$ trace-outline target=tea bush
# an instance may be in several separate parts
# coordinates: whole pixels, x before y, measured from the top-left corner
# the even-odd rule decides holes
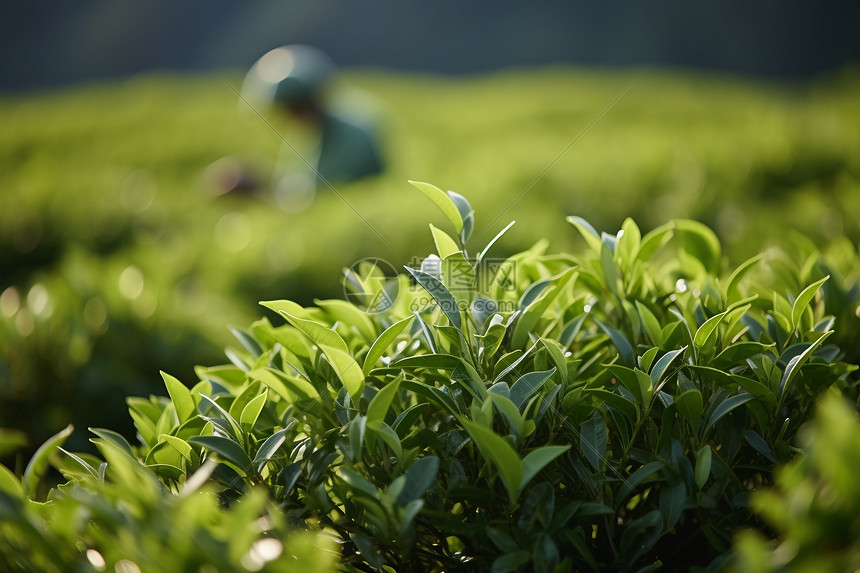
[[[235,332],[240,345],[228,349],[229,365],[197,368],[198,381],[190,385],[163,373],[167,395],[127,399],[139,440],[135,446],[111,431],[93,430],[107,465],[93,457],[68,455],[49,443],[23,475],[30,496],[48,459],[53,460],[73,483],[53,490],[45,507],[27,500],[17,477],[6,475],[3,483],[9,514],[26,516],[0,526],[22,554],[40,559],[39,527],[52,532],[57,515],[87,499],[118,505],[129,474],[163,487],[155,520],[170,520],[201,481],[227,509],[206,526],[200,545],[168,545],[178,562],[198,564],[195,552],[218,536],[218,519],[235,520],[242,532],[263,512],[270,516],[264,528],[282,536],[281,523],[334,538],[340,548],[339,567],[348,571],[574,571],[677,571],[720,567],[730,553],[734,530],[752,521],[748,493],[772,482],[773,467],[795,457],[795,437],[823,391],[858,399],[856,369],[838,344],[855,325],[837,323],[832,309],[843,312],[839,295],[852,287],[823,274],[815,256],[794,267],[790,258],[756,256],[727,273],[720,242],[710,228],[691,220],[676,220],[644,234],[630,218],[616,234],[600,233],[581,217],[568,218],[587,246],[582,255],[546,254],[546,241],[510,258],[493,259],[491,249],[508,227],[475,254],[465,248],[475,227],[474,210],[463,196],[424,183],[414,183],[442,211],[454,233],[430,226],[437,252],[397,276],[386,276],[381,265],[366,263],[346,271],[347,300],[321,299],[308,308],[286,299],[261,303],[285,319],[282,325],[263,319]],[[58,545],[83,563],[93,536],[72,550],[60,527]],[[227,569],[250,550],[251,535],[222,562]],[[158,537],[137,556],[141,563],[149,559],[168,542]],[[126,522],[145,531],[151,526],[134,513]]]
[[[5,571],[31,571],[65,573],[71,571],[191,571],[204,573],[222,571],[294,571],[296,567],[316,573],[331,572],[337,559],[336,549],[322,536],[289,528],[282,513],[262,490],[250,491],[241,501],[225,508],[213,489],[205,483],[213,465],[204,466],[199,474],[186,481],[181,488],[170,491],[124,447],[121,436],[109,430],[95,430],[97,443],[105,461],[95,460],[95,456],[70,454],[60,447],[71,431],[71,426],[47,442],[34,457],[21,480],[0,465],[0,566]],[[53,453],[53,462],[70,481],[52,491],[46,504],[41,501],[38,485]]]
[[[146,76],[48,93],[0,96],[0,166],[5,178],[0,200],[0,302],[0,424],[26,428],[32,444],[38,444],[73,420],[79,426],[96,423],[119,428],[123,395],[157,392],[156,364],[184,379],[194,376],[190,364],[215,362],[230,338],[223,324],[248,324],[258,315],[253,301],[284,297],[304,304],[338,295],[339,287],[331,278],[340,268],[366,256],[382,256],[398,266],[426,248],[422,198],[402,193],[406,176],[432,177],[452,188],[466,189],[488,226],[475,231],[485,242],[511,215],[502,211],[519,190],[529,187],[528,199],[515,204],[519,225],[501,239],[494,250],[501,257],[529,247],[535,227],[559,250],[574,252],[576,245],[559,213],[586,213],[596,228],[616,228],[632,213],[644,233],[675,217],[702,220],[717,232],[728,259],[735,265],[776,241],[801,268],[807,259],[787,242],[786,228],[811,238],[828,264],[842,267],[829,284],[852,284],[857,275],[858,211],[860,207],[860,83],[852,72],[794,84],[654,71],[589,71],[558,69],[507,72],[474,78],[443,78],[367,72],[349,74],[344,82],[374,95],[385,105],[388,169],[382,177],[337,189],[382,234],[387,245],[333,193],[324,192],[299,216],[273,208],[269,197],[214,197],[203,168],[225,155],[235,155],[264,182],[283,142],[257,117],[245,122],[236,112],[237,100],[224,78],[238,87],[240,74],[199,77]],[[584,137],[539,178],[535,179],[634,77],[637,83]],[[144,283],[138,297],[124,295],[118,281],[126,269]],[[306,152],[307,143],[295,129],[272,120],[290,142]]]

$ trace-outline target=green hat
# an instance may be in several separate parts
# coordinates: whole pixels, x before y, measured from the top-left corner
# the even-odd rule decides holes
[[[261,57],[250,69],[243,84],[243,97],[256,105],[269,105],[273,103],[291,104],[313,99],[317,96],[334,72],[335,66],[329,57],[318,49],[304,45],[288,45],[271,50]]]

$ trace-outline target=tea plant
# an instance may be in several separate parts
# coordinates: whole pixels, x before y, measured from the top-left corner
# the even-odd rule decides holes
[[[391,250],[333,193],[320,193],[311,208],[295,217],[273,208],[267,191],[258,198],[213,197],[203,168],[233,153],[265,182],[283,143],[256,115],[248,122],[236,113],[237,101],[221,73],[205,77],[144,76],[51,92],[0,96],[0,168],[5,178],[0,200],[0,424],[26,430],[32,444],[40,443],[69,423],[108,426],[131,436],[119,396],[157,393],[156,365],[183,379],[193,378],[193,363],[215,364],[228,341],[223,324],[248,324],[258,313],[255,301],[284,297],[305,304],[340,293],[334,276],[343,266],[368,255],[403,261],[424,249],[426,210],[422,196],[403,194],[403,179],[412,174],[470,190],[469,199],[480,213],[496,215],[510,196],[500,191],[522,189],[631,81],[630,73],[557,68],[444,79],[385,73],[350,73],[346,81],[378,97],[386,105],[388,170],[381,178],[337,189],[364,216],[383,223]],[[583,140],[531,186],[528,203],[517,204],[517,224],[551,240],[555,249],[571,251],[573,236],[560,214],[583,213],[599,229],[615,229],[631,213],[644,232],[679,216],[703,221],[717,232],[729,261],[740,262],[774,242],[788,249],[787,229],[796,229],[820,246],[842,243],[839,254],[825,248],[825,260],[850,263],[841,276],[857,281],[860,197],[860,82],[856,73],[787,84],[713,76],[636,71],[637,84]],[[506,256],[529,247],[532,233],[507,234],[493,250]],[[138,270],[145,286],[127,296],[118,289],[118,277],[129,266]],[[281,131],[297,149],[307,149],[295,129]],[[858,339],[839,345],[848,351],[860,347]],[[842,283],[827,269],[831,278],[822,289]],[[860,301],[855,292],[849,317]],[[87,442],[74,434],[75,448]],[[226,77],[236,87],[239,75]]]
[[[803,454],[777,472],[775,487],[752,495],[751,506],[779,536],[774,542],[767,541],[759,532],[748,531],[738,536],[735,545],[737,554],[733,563],[735,570],[756,573],[783,571],[814,571],[829,572],[856,571],[860,565],[860,493],[856,478],[856,469],[860,463],[860,424],[855,407],[851,407],[838,397],[827,394],[817,407],[815,417],[802,434]]]
[[[71,426],[44,444],[28,465],[22,480],[0,465],[0,570],[63,573],[71,571],[173,572],[290,571],[297,569],[319,573],[332,572],[338,556],[330,541],[315,533],[296,532],[263,489],[249,491],[242,500],[227,507],[207,480],[215,465],[212,461],[183,483],[181,489],[171,492],[138,460],[116,432],[96,429],[94,440],[105,461],[88,454],[71,454],[60,447],[71,432]],[[49,463],[59,468],[70,482],[53,489],[45,502],[41,484]],[[10,441],[0,434],[0,450]]]
[[[167,396],[127,399],[140,443],[133,446],[116,434],[94,429],[107,463],[70,454],[59,464],[75,484],[60,488],[45,511],[60,511],[66,491],[97,486],[115,463],[162,483],[169,503],[180,503],[190,485],[205,480],[228,508],[252,505],[261,493],[279,508],[283,522],[335,537],[341,549],[342,570],[451,571],[683,570],[719,564],[731,547],[733,530],[749,521],[748,492],[770,482],[773,467],[794,457],[793,438],[823,390],[856,397],[855,366],[844,361],[823,294],[829,278],[794,277],[792,284],[758,268],[766,263],[758,256],[725,273],[720,243],[710,229],[692,220],[676,220],[644,235],[630,218],[616,234],[599,233],[581,217],[568,219],[587,245],[582,255],[548,255],[545,241],[499,264],[488,256],[501,233],[472,258],[467,249],[475,214],[466,198],[425,183],[414,183],[443,212],[454,234],[430,225],[437,252],[398,276],[385,276],[378,265],[360,265],[345,274],[350,300],[318,300],[312,308],[284,300],[261,303],[284,319],[283,325],[264,319],[234,332],[241,346],[228,350],[229,365],[197,368],[198,381],[189,386],[164,373]]]

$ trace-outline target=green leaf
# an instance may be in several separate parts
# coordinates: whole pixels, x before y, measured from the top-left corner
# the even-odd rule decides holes
[[[262,368],[248,372],[249,378],[260,382],[272,390],[286,401],[290,403],[306,400],[318,400],[319,394],[313,384],[301,376],[270,368]]]
[[[619,545],[624,561],[630,563],[635,562],[639,557],[647,552],[653,547],[664,531],[664,524],[663,517],[660,511],[654,510],[641,517],[625,524]]]
[[[460,312],[456,300],[443,283],[431,275],[419,270],[408,267],[404,267],[431,296],[437,303],[443,312],[448,318],[452,324],[458,328],[462,328]]]
[[[450,255],[460,251],[460,249],[456,242],[447,234],[433,225],[429,225],[437,251],[439,258],[443,259]]]
[[[622,366],[614,364],[608,367],[609,372],[628,390],[639,404],[646,405],[650,402],[653,385],[650,376],[638,369],[632,369]]]
[[[531,557],[529,552],[524,550],[516,550],[516,551],[502,555],[496,558],[491,566],[490,573],[511,573],[520,570],[522,566],[528,562]]]
[[[391,364],[391,368],[404,369],[415,369],[419,368],[449,370],[453,370],[461,363],[461,359],[455,356],[447,354],[424,354],[426,355],[409,356],[396,361]]]
[[[253,466],[258,474],[264,465],[270,460],[286,441],[286,433],[292,425],[292,422],[288,427],[277,431],[264,441],[259,448],[253,462]]]
[[[504,439],[488,429],[476,423],[460,418],[462,425],[468,432],[484,458],[490,461],[495,466],[507,489],[511,503],[516,503],[518,498],[523,477],[523,469],[521,460],[515,451]]]
[[[747,429],[744,433],[744,439],[757,451],[774,464],[778,464],[778,460],[772,449],[768,444],[758,433],[751,429]]]
[[[205,401],[212,407],[217,414],[216,418],[207,418],[211,420],[221,420],[224,425],[224,429],[229,432],[235,441],[239,442],[243,442],[244,432],[238,421],[233,417],[213,399],[211,397],[201,394],[201,407]]]
[[[163,379],[173,404],[180,424],[188,420],[191,416],[195,414],[196,409],[195,404],[189,389],[176,378],[162,371],[160,373]]]
[[[442,406],[452,415],[456,415],[460,414],[459,409],[449,395],[438,388],[417,381],[405,380],[400,385],[405,389],[420,395]]]
[[[694,476],[696,485],[700,490],[705,484],[710,474],[712,457],[712,450],[710,446],[704,445],[696,454],[696,460]]]
[[[553,278],[551,285],[547,286],[539,296],[525,308],[515,322],[511,343],[513,348],[521,348],[527,343],[529,333],[533,332],[536,326],[543,315],[565,289],[572,279],[575,280],[577,274],[574,268],[569,268]]]
[[[573,225],[574,225],[591,249],[596,253],[600,253],[604,245],[599,233],[595,230],[593,226],[584,219],[577,216],[570,216],[565,219]]]
[[[510,388],[510,398],[517,408],[521,409],[532,395],[540,389],[556,370],[554,368],[549,370],[532,372],[526,374],[520,377]]]
[[[660,380],[668,369],[672,362],[683,353],[686,348],[685,347],[668,352],[661,357],[652,368],[650,374],[654,388],[657,388]]]
[[[631,493],[642,483],[648,478],[660,470],[663,466],[663,462],[654,461],[646,464],[634,472],[624,480],[619,490],[616,500],[616,506],[620,507]]]
[[[695,348],[702,349],[714,333],[724,317],[726,313],[723,312],[710,318],[701,325],[696,332],[693,341]]]
[[[522,479],[519,487],[520,491],[524,490],[525,486],[546,466],[558,457],[570,449],[569,445],[563,446],[546,446],[533,450],[522,459]]]
[[[810,357],[834,331],[831,330],[824,333],[804,351],[790,360],[784,372],[777,392],[778,404],[777,412],[780,410],[786,394],[801,367],[807,362]]]
[[[640,230],[632,218],[628,217],[623,221],[620,235],[617,240],[617,246],[615,255],[619,265],[624,265],[625,268],[629,268],[632,263],[635,259],[635,255],[638,251],[641,243],[641,234]]]
[[[499,323],[492,323],[487,329],[483,336],[479,335],[474,335],[480,339],[483,347],[483,355],[491,357],[495,355],[502,343],[507,330],[506,325]]]
[[[721,402],[715,409],[705,424],[701,437],[707,436],[711,428],[723,417],[738,407],[755,398],[755,396],[747,392],[743,392],[732,396]]]
[[[218,436],[196,436],[189,439],[188,442],[194,444],[202,446],[218,454],[222,460],[230,462],[242,473],[245,473],[252,468],[252,463],[247,454],[241,446],[233,440],[226,437]]]
[[[229,329],[231,332],[248,352],[255,358],[259,357],[262,353],[262,349],[258,341],[254,338],[252,334],[243,329],[233,327]]]
[[[436,354],[438,351],[438,344],[435,337],[428,324],[422,319],[417,310],[412,311],[414,317],[416,318],[416,322],[413,326],[410,334],[414,336],[416,333],[420,332],[423,336],[431,353]]]
[[[497,364],[495,368],[499,368],[499,363],[502,363],[506,358],[516,356],[517,352],[522,354],[514,360],[498,373],[494,378],[493,383],[500,381],[504,377],[515,369],[534,349],[538,345],[536,343],[524,352],[517,350],[502,357]]]
[[[129,407],[129,415],[131,416],[140,438],[144,445],[151,447],[155,442],[156,436],[155,425],[153,421],[141,413],[133,407]]]
[[[120,434],[114,431],[107,429],[89,427],[89,431],[108,442],[109,442],[116,446],[124,452],[128,454],[132,459],[136,459],[131,447],[127,440]]]
[[[305,319],[312,319],[314,314],[314,309],[305,308],[297,303],[293,301],[281,299],[281,300],[260,301],[259,304],[271,310],[280,315],[284,313],[290,314]]]
[[[584,455],[595,471],[600,471],[605,461],[606,456],[608,435],[605,421],[599,412],[595,411],[590,419],[580,425],[580,444]]]
[[[238,420],[241,416],[242,411],[248,403],[259,395],[263,386],[262,382],[257,380],[253,380],[248,384],[247,384],[238,396],[234,398],[227,411],[234,419]]]
[[[739,341],[727,347],[714,358],[712,362],[713,366],[724,370],[728,370],[733,366],[744,363],[746,359],[763,353],[775,346],[773,343],[769,344],[764,344],[753,341]]]
[[[475,269],[462,252],[457,252],[442,260],[440,267],[442,281],[457,303],[457,309],[465,309],[469,308],[475,293],[475,288],[476,278]]]
[[[659,504],[661,513],[664,519],[665,529],[670,529],[676,524],[680,517],[683,509],[683,505],[687,495],[685,483],[681,481],[672,486],[661,486]]]
[[[476,264],[480,264],[480,263],[493,245],[515,224],[515,221],[511,221],[508,225],[503,228],[491,241],[489,241],[482,251],[477,255],[476,260]]]
[[[524,421],[516,405],[508,398],[491,390],[490,389],[489,396],[495,406],[507,421],[512,431],[517,438],[523,437],[524,433]]]
[[[416,461],[408,468],[405,474],[406,479],[405,484],[398,495],[397,499],[398,503],[405,506],[412,501],[421,498],[436,480],[439,467],[439,459],[434,456],[427,456]]]
[[[805,288],[798,296],[795,300],[791,310],[792,330],[797,329],[801,318],[806,309],[820,288],[830,277],[828,275]]]
[[[61,447],[59,447],[56,449],[71,458],[86,470],[91,476],[97,480],[99,480],[99,476],[97,470],[90,464],[77,455],[67,451]]]
[[[48,467],[51,455],[63,444],[73,431],[74,427],[70,425],[51,437],[40,446],[30,460],[25,470],[22,481],[26,494],[32,499],[36,493],[40,481]]]
[[[662,346],[662,331],[659,322],[649,308],[638,301],[634,301],[639,313],[641,320],[649,337],[654,345],[658,347]]]
[[[732,373],[731,380],[758,398],[763,398],[768,401],[775,402],[775,395],[770,388],[755,380],[738,375]]]
[[[356,490],[366,494],[374,499],[378,499],[379,495],[379,491],[363,476],[351,468],[343,466],[337,469],[338,475],[354,490]]]
[[[604,284],[612,294],[621,297],[619,286],[619,273],[612,252],[608,246],[604,243],[600,252],[600,261],[603,274]]]
[[[383,422],[392,401],[396,394],[403,379],[402,371],[396,378],[380,389],[371,401],[367,410],[367,422],[370,427]]]
[[[365,379],[361,368],[356,363],[343,339],[335,332],[316,322],[299,318],[284,311],[280,311],[283,316],[313,342],[323,353],[328,359],[333,369],[354,403],[358,402],[364,387]]]
[[[684,250],[699,260],[707,271],[711,273],[718,273],[721,259],[721,245],[715,233],[707,226],[696,220],[675,220],[675,228],[681,236]]]
[[[164,434],[159,437],[159,440],[164,442],[178,452],[186,460],[191,463],[194,463],[199,460],[195,460],[196,455],[188,443],[180,438],[170,435]]]
[[[565,358],[563,349],[559,347],[559,345],[557,341],[549,339],[541,339],[540,341],[548,353],[555,367],[557,373],[559,374],[562,384],[566,383],[568,379],[568,367],[566,358]]]
[[[263,393],[252,399],[242,410],[239,421],[244,430],[250,432],[253,428],[262,410],[266,403],[267,399],[268,390],[264,388]]]
[[[384,331],[373,343],[365,358],[362,370],[366,376],[370,371],[378,360],[383,356],[386,350],[403,331],[413,319],[415,315],[411,315],[393,324]]]
[[[762,260],[764,254],[759,254],[749,259],[736,268],[731,274],[727,280],[723,292],[723,297],[727,305],[733,297],[737,294],[738,284],[743,277],[752,269],[755,264]]]
[[[429,403],[424,402],[413,405],[397,416],[392,426],[398,436],[403,437],[408,434],[414,424],[418,419],[423,411],[429,407]]]
[[[397,433],[389,426],[383,422],[379,422],[373,425],[372,426],[368,421],[367,428],[371,433],[385,442],[394,453],[398,460],[402,458],[403,454],[401,440]]]
[[[474,212],[468,200],[462,195],[449,190],[447,194],[455,205],[463,222],[463,227],[459,234],[461,239],[461,243],[465,244],[469,239],[474,227]]]
[[[323,300],[315,299],[315,304],[326,311],[331,317],[348,327],[355,328],[367,342],[376,338],[376,329],[367,312],[346,301],[337,299],[327,300]]]
[[[463,230],[463,218],[457,206],[452,198],[440,189],[432,184],[410,180],[409,183],[424,193],[442,212],[445,216],[453,225],[458,234]]]
[[[674,223],[670,222],[654,229],[645,235],[642,239],[638,250],[635,255],[635,259],[639,261],[645,262],[649,260],[659,248],[666,244],[672,237],[674,230]]]
[[[659,352],[659,348],[655,346],[647,350],[638,357],[638,368],[646,372],[652,371],[652,367],[654,366],[654,359]],[[653,383],[656,384],[657,380]]]
[[[634,351],[630,343],[622,333],[605,324],[595,317],[592,317],[595,322],[610,338],[612,342],[618,350],[621,358],[624,364],[631,367],[634,365]]]
[[[0,464],[0,492],[5,492],[17,498],[24,495],[24,490],[21,483],[12,471],[5,467],[4,465]]]
[[[550,279],[544,279],[530,284],[523,293],[518,303],[518,309],[523,310],[534,302],[552,282]]]
[[[704,403],[701,392],[697,389],[693,388],[682,393],[674,398],[674,402],[678,412],[688,420],[694,429],[697,428],[703,412]]]
[[[597,398],[600,402],[604,402],[608,405],[618,410],[629,420],[634,423],[637,418],[637,412],[636,405],[620,395],[601,388],[585,388],[584,392]]]

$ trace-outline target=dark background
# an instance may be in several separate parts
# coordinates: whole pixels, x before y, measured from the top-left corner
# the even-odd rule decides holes
[[[311,43],[329,52],[340,65],[388,68],[458,74],[489,71],[507,67],[563,63],[592,66],[652,66],[696,68],[775,77],[807,77],[842,68],[860,60],[860,2],[803,0],[776,2],[661,0],[653,2],[622,0],[589,3],[553,1],[476,3],[451,0],[412,2],[389,0],[320,0],[301,2],[202,0],[133,2],[125,0],[53,0],[5,3],[0,12],[0,90],[26,90],[124,76],[148,70],[203,71],[228,67],[245,68],[267,50],[285,43]]]

